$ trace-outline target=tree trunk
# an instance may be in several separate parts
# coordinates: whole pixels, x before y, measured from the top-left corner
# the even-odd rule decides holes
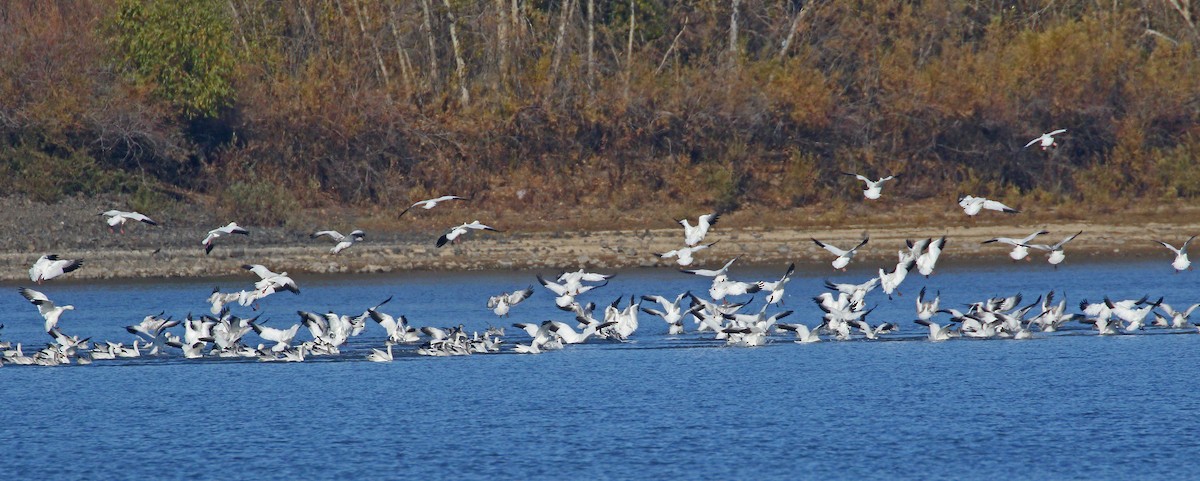
[[[594,86],[595,64],[594,50],[595,36],[594,19],[595,21],[595,0],[587,0],[587,28],[588,32],[587,37],[587,83],[590,94],[593,90]]]
[[[505,86],[508,70],[508,30],[509,22],[505,10],[505,0],[496,0],[497,14],[498,59],[499,81],[500,86]]]
[[[465,66],[461,53],[460,45],[457,37],[456,28],[456,21],[450,5],[449,0],[442,0],[447,12],[447,16],[449,24],[449,30],[456,66],[456,72],[459,84],[461,100],[463,107],[468,106],[470,101],[467,85]]]
[[[730,53],[736,55],[738,51],[738,19],[740,0],[732,0],[732,10],[730,20],[729,47]]]
[[[629,33],[627,42],[626,69],[624,83],[624,98],[628,103],[630,90],[632,61],[632,49],[636,24],[635,19],[635,0],[630,0],[630,7],[629,11],[630,17],[629,22]]]
[[[432,28],[432,20],[431,9],[429,4],[429,0],[421,0],[421,4],[424,16],[423,25],[426,31],[429,50],[430,76],[431,85],[436,85],[439,79],[436,46],[434,35]]]
[[[402,44],[396,20],[396,7],[389,7],[389,24],[396,47],[398,62],[401,72],[401,78],[406,94],[410,94],[414,91],[413,86],[412,70],[409,65],[407,53]]]
[[[358,0],[351,0],[356,13],[360,34],[371,44],[377,63],[381,77],[384,82],[389,100],[391,99],[391,93],[390,76],[382,56],[381,51],[376,40],[373,36],[368,36],[365,26],[366,15],[363,11]]]
[[[782,44],[778,56],[781,61],[785,57],[799,29],[800,23],[808,11],[811,4],[805,4],[794,18],[789,29],[789,32]]]
[[[562,48],[564,41],[566,25],[569,21],[574,8],[573,4],[574,0],[567,0],[562,6],[560,14],[558,32],[555,42],[550,77],[550,84],[555,83],[562,54]]]

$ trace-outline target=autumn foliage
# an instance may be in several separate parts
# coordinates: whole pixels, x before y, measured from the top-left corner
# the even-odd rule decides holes
[[[730,209],[787,208],[856,197],[842,171],[907,174],[897,197],[912,200],[969,193],[1018,202],[1092,202],[1100,206],[1140,199],[1179,199],[1200,196],[1200,95],[1199,8],[1184,0],[1113,2],[1010,1],[520,0],[287,0],[276,2],[243,0],[4,2],[0,12],[0,189],[49,201],[64,195],[119,192],[147,202],[200,192],[230,210],[255,207],[262,223],[283,222],[282,211],[323,205],[392,206],[447,192],[478,192],[488,202],[525,209],[578,211],[598,206],[634,209],[674,206]],[[1022,148],[1030,139],[1055,128],[1068,128],[1057,149]]]

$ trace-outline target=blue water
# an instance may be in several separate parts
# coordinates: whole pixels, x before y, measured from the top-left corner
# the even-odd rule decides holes
[[[781,336],[762,348],[727,348],[703,334],[666,335],[666,324],[646,314],[631,343],[588,343],[535,356],[506,353],[455,358],[427,358],[398,352],[395,363],[365,362],[370,347],[381,347],[384,334],[373,322],[340,357],[285,364],[221,359],[144,358],[56,368],[7,365],[0,369],[0,435],[4,438],[0,467],[11,479],[343,479],[419,477],[429,479],[825,479],[1197,479],[1200,475],[1195,433],[1200,432],[1200,401],[1195,391],[1200,335],[1154,329],[1140,335],[1100,337],[1081,327],[1029,341],[957,339],[940,343],[926,342],[926,329],[912,323],[914,294],[923,286],[942,293],[943,305],[963,304],[995,295],[1025,294],[1027,302],[1053,288],[1076,310],[1079,299],[1161,297],[1178,308],[1200,301],[1196,273],[1173,274],[1167,262],[1069,263],[1056,271],[1034,264],[946,265],[931,279],[910,276],[893,302],[877,291],[868,297],[873,322],[900,321],[904,329],[882,341],[834,341],[800,346]],[[395,299],[381,310],[406,317],[415,325],[483,327],[565,318],[529,272],[480,273],[298,278],[302,294],[276,293],[256,313],[278,328],[295,323],[297,309],[357,314],[391,295]],[[251,276],[212,280],[152,282],[53,282],[39,288],[57,302],[76,305],[59,324],[66,332],[99,340],[133,341],[123,327],[162,310],[175,317],[208,311],[204,301],[215,283],[227,291],[250,287]],[[708,279],[664,269],[623,271],[607,286],[580,297],[604,305],[620,295],[706,293]],[[864,266],[843,274],[816,267],[800,271],[788,288],[786,307],[796,312],[784,321],[817,325],[821,313],[808,298],[822,291],[823,278],[858,283],[873,275]],[[11,286],[1,339],[35,346],[48,341],[37,313]],[[501,321],[483,306],[488,296],[534,284],[536,294]],[[774,280],[784,266],[733,269],[733,278]],[[510,327],[506,342],[525,342],[525,335]]]

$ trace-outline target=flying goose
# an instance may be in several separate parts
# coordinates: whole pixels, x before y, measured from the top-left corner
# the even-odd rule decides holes
[[[930,243],[926,251],[918,256],[916,265],[919,273],[927,278],[933,273],[940,255],[946,244],[946,237],[944,236],[938,240]]]
[[[492,310],[498,317],[507,317],[511,307],[523,301],[533,294],[533,288],[531,286],[524,290],[513,291],[490,297],[487,303],[487,307]]]
[[[720,241],[715,241],[708,244],[701,244],[674,249],[663,253],[659,253],[658,256],[664,259],[674,257],[676,257],[677,264],[681,266],[689,266],[693,261],[693,254],[701,250],[706,249]]]
[[[237,225],[237,222],[230,222],[229,224],[209,231],[207,235],[202,242],[203,247],[204,246],[206,255],[210,253],[214,246],[214,240],[224,235],[240,234],[241,235],[249,235],[249,231]]]
[[[1041,230],[1020,239],[1001,237],[994,238],[983,241],[982,244],[995,243],[1001,243],[1013,246],[1013,248],[1009,255],[1013,261],[1018,261],[1024,259],[1028,260],[1028,245],[1036,237],[1043,234],[1048,234],[1048,231]]]
[[[716,224],[722,214],[714,213],[705,214],[698,217],[696,225],[692,227],[687,218],[676,220],[684,228],[685,238],[685,244],[688,246],[695,246],[702,242],[710,227]]]
[[[1188,328],[1188,320],[1193,311],[1200,305],[1200,303],[1192,305],[1183,310],[1177,310],[1168,304],[1160,302],[1158,307],[1169,317],[1169,327],[1176,329]]]
[[[765,300],[766,304],[777,304],[782,305],[786,284],[790,282],[792,276],[795,270],[795,265],[793,261],[789,266],[784,275],[777,281],[770,282],[760,281],[759,286],[762,291],[770,291]]]
[[[451,200],[469,200],[469,199],[454,195],[446,195],[440,197],[419,201],[406,208],[399,214],[397,218],[403,217],[409,210],[416,207],[420,207],[426,210],[429,210],[437,206],[439,203]]]
[[[1153,241],[1169,249],[1177,255],[1172,262],[1172,267],[1175,269],[1176,273],[1190,269],[1191,261],[1189,260],[1187,250],[1190,243],[1197,236],[1192,236],[1184,242],[1180,248],[1176,248],[1170,244],[1160,240]]]
[[[45,322],[44,327],[45,332],[49,332],[56,327],[62,314],[66,310],[75,310],[73,305],[57,306],[51,301],[41,292],[31,289],[20,287],[18,290],[20,294],[37,307]]]
[[[926,292],[926,288],[922,287],[916,300],[916,308],[918,320],[928,321],[930,319],[938,312],[940,301],[940,292],[937,293],[932,301],[926,301],[925,296]]]
[[[157,223],[141,213],[135,212],[127,212],[116,210],[109,210],[99,214],[107,217],[106,222],[110,227],[110,231],[119,226],[121,234],[124,234],[124,224],[130,220],[138,221],[153,226],[157,226]]]
[[[844,271],[846,267],[857,252],[857,250],[868,243],[870,237],[864,237],[860,243],[854,247],[848,250],[843,250],[837,247],[825,243],[814,238],[810,238],[816,245],[832,253],[838,257],[832,262],[832,266],[836,269]]]
[[[1052,245],[1038,244],[1031,244],[1026,246],[1048,252],[1047,261],[1056,269],[1059,264],[1065,260],[1065,253],[1063,249],[1066,243],[1068,243],[1082,233],[1082,231],[1077,232],[1077,233],[1067,237],[1057,243]]]
[[[436,245],[439,248],[450,242],[455,242],[461,236],[472,230],[488,230],[498,232],[502,231],[483,224],[476,220],[470,223],[465,223],[450,229],[437,240]]]
[[[1023,148],[1027,148],[1035,144],[1040,143],[1040,147],[1043,151],[1047,150],[1051,147],[1055,147],[1058,145],[1053,136],[1066,132],[1066,129],[1058,129],[1043,134],[1027,143]]]
[[[958,205],[963,208],[965,213],[969,216],[975,216],[983,210],[993,210],[1013,214],[1020,212],[999,202],[980,197],[965,195],[959,199]]]
[[[309,236],[314,239],[323,236],[327,236],[335,242],[335,246],[331,248],[330,253],[335,255],[343,250],[352,246],[355,242],[362,241],[365,237],[365,233],[361,230],[355,230],[346,235],[344,235],[335,230],[317,231]]]
[[[881,190],[883,182],[900,177],[900,174],[890,175],[874,180],[859,174],[843,172],[843,175],[852,176],[865,183],[864,198],[872,200],[879,199],[881,195]]]
[[[683,325],[682,321],[685,315],[694,313],[703,307],[701,304],[694,304],[686,310],[681,308],[680,304],[683,298],[690,296],[690,291],[678,295],[673,301],[658,295],[642,295],[644,301],[657,303],[664,309],[660,311],[656,309],[645,307],[639,308],[645,313],[661,317],[669,326],[668,335],[678,335],[684,333]]]
[[[250,322],[249,325],[262,339],[276,343],[271,349],[272,352],[278,353],[287,350],[298,332],[301,325],[300,323],[293,324],[290,328],[285,329],[281,329],[263,326],[255,322]]]
[[[50,280],[78,269],[84,264],[82,259],[76,260],[60,259],[56,254],[42,255],[33,265],[29,271],[30,279],[40,285],[45,281]]]

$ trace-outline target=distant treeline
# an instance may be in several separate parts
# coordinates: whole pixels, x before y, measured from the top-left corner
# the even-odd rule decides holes
[[[1078,200],[1106,203],[1200,195],[1200,51],[1199,7],[1186,0],[1083,1],[519,0],[81,0],[0,2],[0,189],[49,201],[64,195],[120,192],[143,204],[192,193],[215,196],[228,209],[254,208],[250,222],[277,222],[290,206],[402,204],[429,195],[477,191],[492,202],[555,210],[574,204],[645,208],[673,203],[721,208],[786,207],[858,195],[841,171],[906,174],[897,195],[913,199],[966,193],[1051,202]],[[1068,128],[1056,150],[1022,149],[1030,139],[1055,128]]]

